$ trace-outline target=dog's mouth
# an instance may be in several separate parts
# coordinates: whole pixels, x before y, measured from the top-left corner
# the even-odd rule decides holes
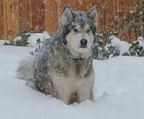
[[[80,45],[80,48],[87,48],[87,45]]]

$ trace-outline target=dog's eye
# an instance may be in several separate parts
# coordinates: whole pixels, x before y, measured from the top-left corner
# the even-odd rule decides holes
[[[76,29],[72,30],[76,33],[78,33],[78,30]]]
[[[89,33],[90,31],[90,29],[87,29],[86,32]]]

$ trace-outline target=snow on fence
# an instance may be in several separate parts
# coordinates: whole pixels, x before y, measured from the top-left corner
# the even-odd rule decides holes
[[[108,29],[113,30],[115,27],[112,20],[113,15],[116,13],[122,14],[123,13],[127,10],[133,10],[133,9],[130,2],[132,0],[0,0],[0,39],[7,39],[12,40],[24,29],[35,29],[39,32],[46,31],[48,31],[50,35],[54,35],[53,34],[57,27],[60,20],[60,14],[62,9],[64,5],[68,4],[69,5],[75,10],[85,10],[85,11],[92,7],[94,4],[98,5],[100,10],[100,14],[99,31],[103,29],[105,27],[110,28]]]

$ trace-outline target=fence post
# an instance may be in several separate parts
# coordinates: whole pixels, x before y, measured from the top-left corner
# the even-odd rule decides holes
[[[7,1],[5,0],[3,0],[3,23],[4,27],[3,25],[3,31],[4,39],[8,39],[7,32]]]
[[[3,18],[4,13],[3,15],[3,0],[0,0],[0,9],[1,7],[0,12],[0,39],[3,38],[3,33],[4,35],[3,30],[4,30],[3,23],[4,19]]]
[[[32,4],[32,2],[31,4],[32,0],[20,0],[19,9],[19,20],[20,24],[19,22],[20,30],[21,33],[24,29],[31,29],[32,27],[32,6],[31,8]]]
[[[5,38],[9,40],[13,40],[17,35],[19,32],[19,0],[4,0],[4,4],[3,2],[4,8],[4,34]]]
[[[57,2],[54,0],[47,0],[45,4],[46,8],[45,6],[45,30],[48,31],[48,32],[52,37],[55,31],[58,26],[58,13]]]

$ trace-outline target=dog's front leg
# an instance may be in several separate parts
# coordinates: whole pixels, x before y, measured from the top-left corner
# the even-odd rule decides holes
[[[68,93],[64,91],[59,91],[59,99],[63,101],[65,104],[69,104],[70,102],[70,96],[72,96]]]
[[[82,102],[87,100],[94,101],[93,90],[93,83],[91,82],[86,82],[82,85],[81,86],[77,92],[77,97],[79,102]]]

